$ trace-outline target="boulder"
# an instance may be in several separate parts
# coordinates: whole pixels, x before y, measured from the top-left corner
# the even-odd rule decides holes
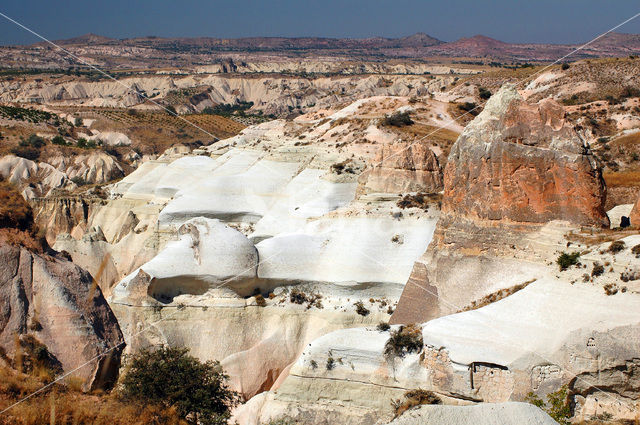
[[[604,209],[605,189],[601,171],[589,148],[574,128],[565,122],[563,107],[549,98],[534,104],[527,104],[512,85],[507,85],[488,101],[483,111],[465,129],[452,148],[444,173],[443,213],[476,220],[505,221],[525,223],[544,223],[554,220],[564,220],[577,225],[608,227],[608,220]]]
[[[82,380],[85,389],[111,387],[117,377],[124,340],[116,319],[105,299],[89,273],[61,257],[35,253],[23,248],[2,243],[0,247],[0,347],[10,356],[16,356],[16,350],[21,350],[19,341],[28,335],[46,346],[52,361],[61,366],[64,371],[74,371],[72,375]],[[107,351],[107,355],[96,358]]]
[[[384,144],[374,159],[372,168],[364,172],[359,178],[359,193],[396,193],[417,192],[436,193],[441,191],[443,187],[442,174],[436,155],[427,145],[420,143],[412,144],[406,142],[402,143],[392,143]]]

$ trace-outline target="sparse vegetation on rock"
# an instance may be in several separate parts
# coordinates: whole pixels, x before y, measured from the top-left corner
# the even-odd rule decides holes
[[[391,359],[395,357],[404,357],[406,354],[421,351],[423,347],[422,329],[418,325],[412,324],[399,326],[399,329],[391,331],[390,336],[385,345],[384,354],[387,359]]]
[[[363,302],[361,301],[357,301],[354,305],[356,308],[356,313],[362,316],[367,316],[370,314],[370,310],[365,307]]]
[[[626,244],[622,240],[618,240],[611,243],[608,248],[608,252],[614,254],[616,254],[622,251],[626,248]]]
[[[565,271],[570,267],[579,264],[580,253],[578,252],[568,253],[564,252],[559,255],[556,262],[559,267],[560,271]]]
[[[556,421],[561,425],[568,425],[571,423],[570,419],[572,415],[571,405],[568,395],[568,385],[564,385],[557,390],[557,391],[547,394],[547,402],[545,403],[539,396],[532,392],[527,395],[525,401],[534,405],[544,410]]]
[[[396,418],[402,415],[403,413],[412,408],[421,405],[433,405],[442,404],[442,400],[434,392],[421,389],[407,391],[403,396],[403,399],[392,400],[392,405],[394,412]]]
[[[413,124],[413,120],[412,120],[409,112],[397,112],[386,116],[382,121],[382,125],[388,126],[401,127],[411,125]]]

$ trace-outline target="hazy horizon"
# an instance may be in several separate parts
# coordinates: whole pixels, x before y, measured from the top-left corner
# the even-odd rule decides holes
[[[457,0],[444,2],[409,0],[399,0],[391,4],[387,2],[358,0],[342,1],[333,0],[300,2],[289,0],[275,0],[270,3],[250,0],[238,4],[218,1],[192,1],[181,4],[140,0],[134,3],[117,0],[103,4],[88,5],[77,0],[68,1],[64,7],[41,0],[26,0],[3,6],[0,11],[49,39],[67,39],[90,33],[117,39],[151,36],[162,37],[212,37],[216,38],[281,37],[366,38],[375,37],[398,38],[418,33],[424,33],[443,41],[451,41],[480,34],[510,43],[543,43],[566,44],[585,42],[627,19],[639,11],[637,2],[626,0],[617,1],[615,9],[597,0],[565,0],[561,2],[546,0],[523,4],[507,0],[484,2]],[[0,16],[0,45],[32,44],[40,39]],[[619,33],[640,33],[640,18],[618,29]]]

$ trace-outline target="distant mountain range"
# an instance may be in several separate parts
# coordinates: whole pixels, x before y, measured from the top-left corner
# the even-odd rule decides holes
[[[328,60],[382,61],[396,59],[422,60],[435,57],[465,58],[486,63],[494,61],[505,63],[551,61],[562,57],[578,48],[580,44],[537,44],[507,43],[481,35],[445,42],[424,33],[418,33],[407,37],[393,38],[376,37],[360,39],[309,37],[290,38],[282,37],[256,37],[225,39],[205,37],[191,38],[166,38],[150,36],[126,39],[117,39],[91,34],[54,42],[98,65],[116,68],[139,67],[178,67],[219,63],[228,59],[252,62],[268,60],[321,58]],[[66,58],[44,41],[28,46],[10,46],[0,47],[0,67],[29,67],[44,68],[73,66],[74,62]],[[640,34],[611,33],[572,54],[568,61],[593,57],[609,57],[635,55],[640,55]]]

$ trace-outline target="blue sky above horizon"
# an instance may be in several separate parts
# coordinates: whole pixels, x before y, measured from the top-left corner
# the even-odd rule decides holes
[[[225,38],[260,36],[276,36],[295,37],[304,36],[360,38],[378,36],[394,38],[423,32],[444,41],[481,34],[507,42],[574,43],[587,41],[640,11],[640,3],[636,0],[537,0],[533,1],[501,0],[393,0],[269,0],[220,1],[186,0],[173,2],[144,0],[114,0],[92,4],[86,1],[70,0],[55,2],[40,0],[22,0],[0,5],[0,11],[49,39],[63,39],[91,33],[117,38],[127,38],[151,35],[163,37],[192,37],[203,36]],[[28,44],[41,40],[0,16],[0,45]],[[640,33],[640,17],[620,28],[617,32]]]

